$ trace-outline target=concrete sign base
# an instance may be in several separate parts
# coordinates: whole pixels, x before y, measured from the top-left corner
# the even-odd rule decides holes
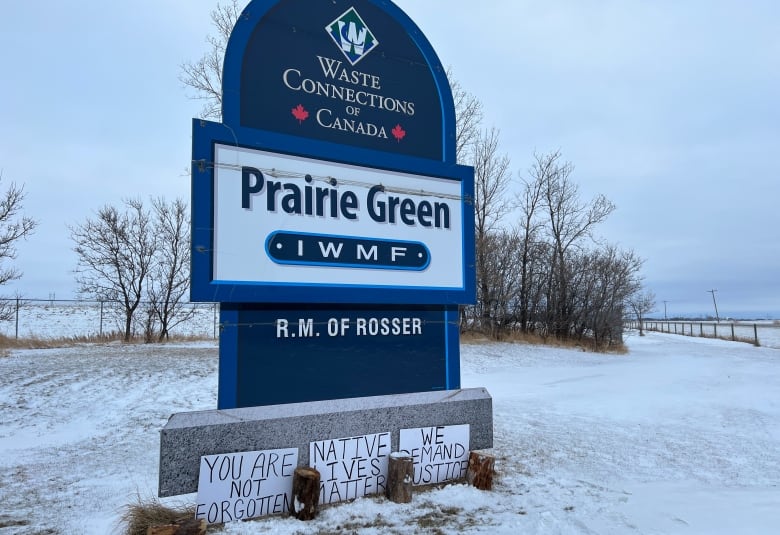
[[[299,465],[308,467],[310,442],[390,432],[392,451],[398,451],[400,429],[469,424],[470,428],[469,450],[493,448],[493,425],[492,398],[485,388],[467,389],[344,399],[267,406],[180,413],[173,414],[161,432],[159,483],[158,496],[165,497],[197,492],[201,456],[218,454],[298,447]]]

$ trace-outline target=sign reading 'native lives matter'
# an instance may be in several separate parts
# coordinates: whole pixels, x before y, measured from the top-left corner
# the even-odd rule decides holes
[[[323,440],[310,443],[310,465],[320,472],[320,504],[328,504],[357,498],[362,496],[384,492],[386,488],[388,461],[391,452],[390,433],[381,433],[361,436]]]

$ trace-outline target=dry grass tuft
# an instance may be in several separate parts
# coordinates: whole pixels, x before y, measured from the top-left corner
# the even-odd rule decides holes
[[[613,344],[609,345],[596,343],[592,340],[558,339],[554,337],[544,337],[535,333],[524,333],[519,331],[507,333],[497,340],[491,338],[482,333],[476,332],[468,331],[461,334],[460,339],[461,343],[466,344],[475,344],[497,342],[516,343],[552,347],[557,348],[578,349],[584,351],[602,353],[623,355],[629,353],[625,344]]]
[[[80,336],[57,338],[50,339],[34,337],[14,338],[3,335],[0,335],[0,350],[21,349],[45,349],[76,346],[74,345],[89,343],[104,343],[122,339],[117,336]]]
[[[183,506],[178,509],[171,508],[163,505],[155,498],[151,498],[149,502],[144,502],[139,495],[137,502],[126,506],[125,511],[120,520],[125,527],[122,535],[146,535],[149,527],[174,524],[195,518],[195,506]]]
[[[44,338],[32,337],[16,338],[10,337],[0,334],[0,356],[7,356],[8,350],[17,349],[46,349],[67,347],[71,347],[82,344],[103,344],[113,342],[123,342],[123,336],[117,332],[102,335],[90,335],[55,338]],[[211,338],[207,337],[188,335],[174,336],[167,340],[160,343],[173,342],[192,342],[197,341],[210,340]],[[132,344],[141,344],[145,343],[142,337],[136,337],[125,343]],[[158,343],[156,340],[152,343]]]
[[[756,346],[756,347],[760,347],[760,342],[757,342],[754,338],[750,337],[736,336],[735,337],[732,341],[750,344]],[[729,340],[731,340],[730,337]]]

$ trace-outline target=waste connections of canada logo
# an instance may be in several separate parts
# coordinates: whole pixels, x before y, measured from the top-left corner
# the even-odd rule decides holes
[[[326,26],[326,30],[348,60],[354,66],[370,52],[378,46],[379,42],[367,26],[355,9],[351,7],[335,20]]]

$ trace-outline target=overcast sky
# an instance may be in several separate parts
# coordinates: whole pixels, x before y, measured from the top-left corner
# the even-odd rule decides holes
[[[646,286],[655,292],[661,316],[665,300],[668,314],[713,314],[711,289],[715,289],[721,316],[780,316],[780,3],[770,0],[597,0],[489,0],[477,3],[454,0],[396,0],[427,36],[445,66],[450,66],[461,84],[484,103],[485,126],[500,128],[503,149],[511,158],[514,178],[527,172],[535,152],[559,151],[576,166],[573,175],[585,200],[603,192],[618,208],[597,233],[644,258]],[[26,187],[25,211],[40,222],[36,233],[18,248],[17,266],[25,276],[4,288],[4,295],[19,293],[30,298],[75,298],[73,275],[76,259],[67,227],[84,221],[105,204],[119,204],[124,197],[189,197],[190,121],[202,109],[178,80],[180,63],[199,58],[206,50],[205,36],[212,31],[209,15],[217,0],[53,1],[7,3],[0,18],[0,166],[3,188],[13,181]]]

